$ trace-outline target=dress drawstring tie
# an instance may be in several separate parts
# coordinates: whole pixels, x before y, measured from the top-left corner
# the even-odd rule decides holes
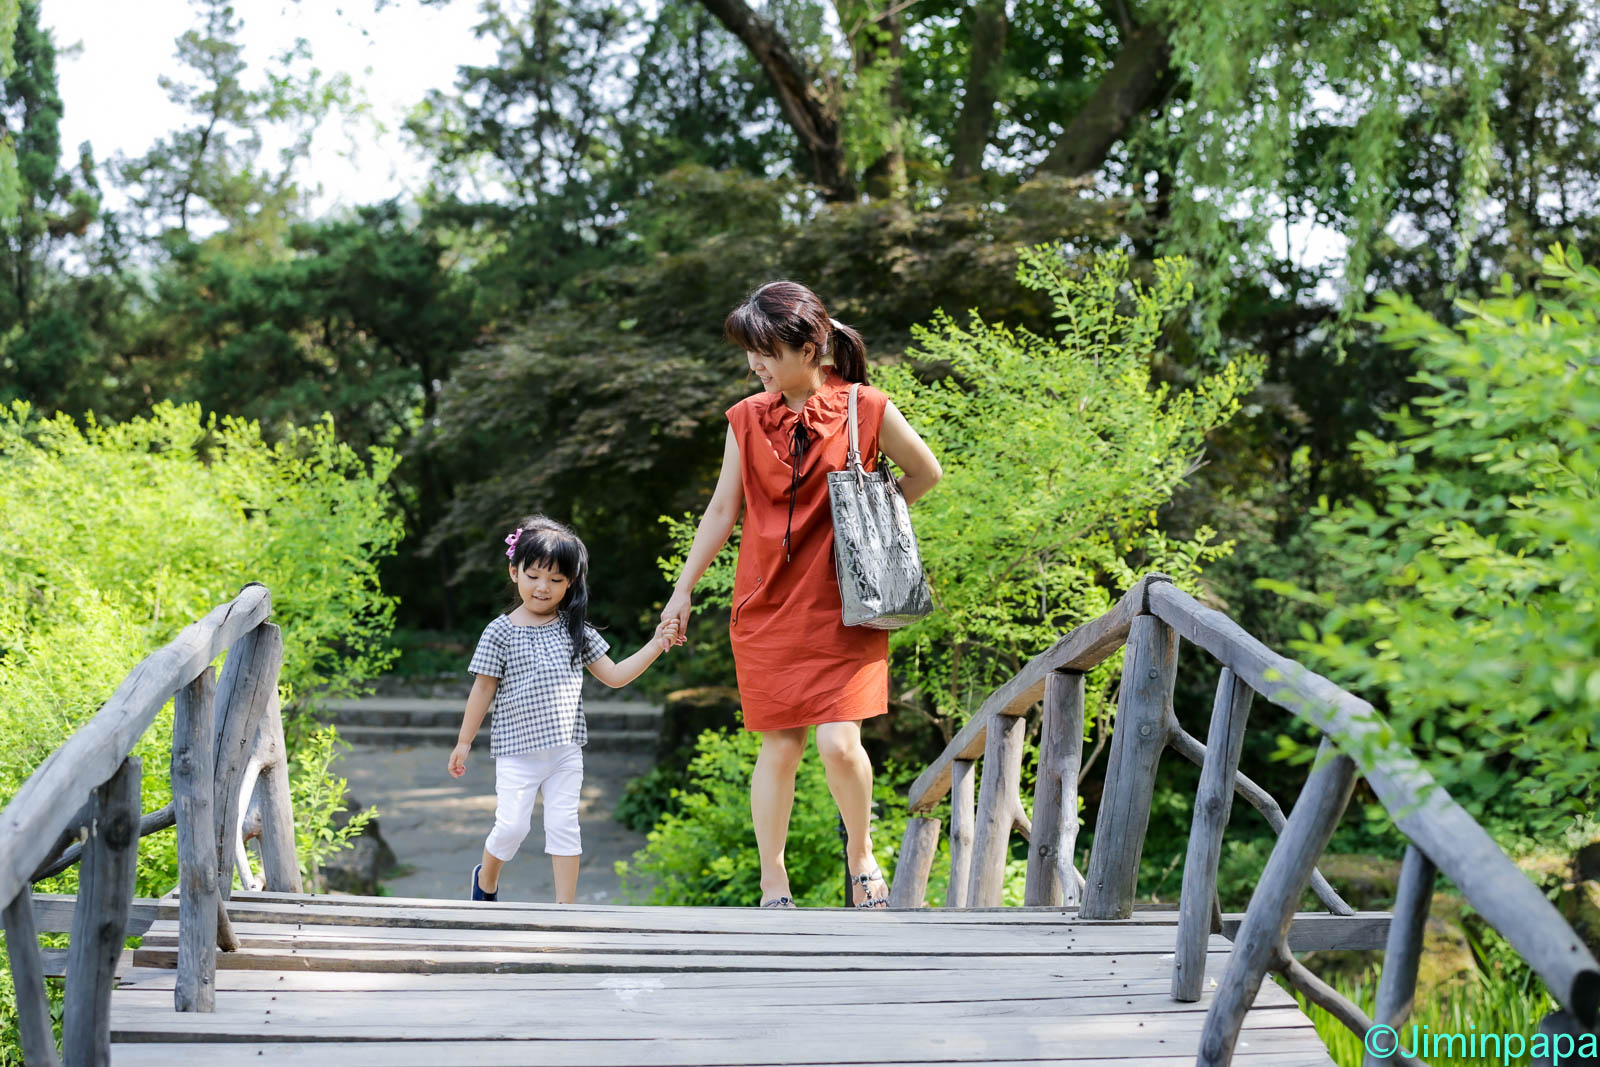
[[[789,455],[792,469],[790,486],[788,519],[784,541],[786,563],[791,559],[790,546],[794,506],[801,475],[801,466],[804,454],[810,443],[810,438],[803,424],[797,422],[791,434]]]

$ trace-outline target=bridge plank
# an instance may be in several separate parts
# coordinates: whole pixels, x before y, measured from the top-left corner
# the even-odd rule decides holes
[[[385,1067],[522,1067],[532,1061],[557,1067],[632,1067],[645,1061],[630,1051],[616,1051],[614,1042],[430,1042],[425,1045],[365,1041],[350,1043],[319,1042],[138,1044],[118,1046],[117,1067],[168,1067],[182,1056],[200,1063],[246,1062],[264,1067],[290,1067],[336,1063],[352,1067],[363,1064],[381,1064]],[[1326,1053],[1272,1051],[1236,1054],[1233,1062],[1244,1067],[1330,1067],[1335,1063]],[[695,1049],[696,1059],[651,1059],[652,1063],[731,1064],[753,1067],[783,1063],[785,1067],[828,1067],[820,1062],[797,1062],[751,1057],[747,1049],[733,1049],[730,1058],[718,1058]],[[1077,1067],[1128,1067],[1132,1060],[1120,1056],[1060,1059]],[[1193,1056],[1139,1056],[1140,1067],[1193,1067]],[[1039,1067],[1038,1059],[981,1058],[970,1057],[963,1062],[999,1067]],[[872,1060],[873,1067],[927,1067],[927,1061]]]
[[[476,998],[470,1003],[394,1005],[368,997],[358,1003],[359,1015],[334,994],[233,1006],[220,998],[216,1013],[177,1015],[164,1004],[141,1009],[138,1000],[154,1001],[160,994],[129,994],[129,1005],[112,1019],[113,1039],[125,1044],[143,1040],[194,1037],[242,1040],[351,1040],[355,1039],[580,1041],[606,1034],[623,1041],[647,1035],[652,1048],[637,1064],[656,1060],[656,1049],[686,1044],[757,1046],[780,1062],[786,1045],[792,1058],[861,1062],[895,1054],[992,1050],[1008,1057],[1030,1054],[1056,1056],[1069,1049],[1075,1054],[1136,1056],[1168,1046],[1190,1048],[1198,1041],[1205,1014],[1186,1004],[1183,1011],[1135,1013],[958,1015],[959,1005],[896,1005],[891,1013],[870,1005],[829,1008],[826,1027],[791,1004],[764,1016],[755,1006],[738,1012],[712,1011],[707,1004],[623,1007],[600,1001],[579,1014],[540,1011],[525,998]],[[1289,1048],[1317,1040],[1311,1023],[1295,1009],[1273,1008],[1256,1011],[1240,1040]]]
[[[326,897],[236,893],[229,912],[241,922],[439,928],[685,932],[747,931],[751,909],[699,909],[666,908],[566,909],[554,905],[504,904],[492,909],[466,902],[414,899],[392,904],[393,898]],[[802,909],[782,915],[786,930],[858,934],[863,923],[936,929],[949,927],[980,928],[1004,914],[1007,928],[1059,927],[1080,924],[1075,911],[1056,908],[1010,909],[973,912],[893,911],[865,917],[847,909]],[[1360,912],[1346,918],[1319,912],[1297,912],[1290,934],[1291,949],[1297,952],[1335,950],[1376,950],[1384,947],[1390,921],[1388,912]],[[73,897],[58,895],[34,896],[35,923],[40,932],[67,932],[71,928]],[[127,936],[144,935],[158,918],[171,922],[180,912],[175,899],[137,899],[131,907]],[[1153,926],[1176,928],[1178,911],[1167,909],[1136,910],[1129,919],[1091,924],[1098,927]],[[1243,913],[1224,913],[1222,934],[1231,940]],[[774,919],[771,913],[759,913],[769,929]]]

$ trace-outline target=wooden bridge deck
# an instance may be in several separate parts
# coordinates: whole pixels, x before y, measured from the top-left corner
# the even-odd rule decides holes
[[[1203,1000],[1187,1005],[1169,997],[1176,913],[1139,913],[1125,922],[1086,922],[1061,909],[857,913],[841,910],[580,907],[242,893],[228,907],[243,950],[219,955],[215,1013],[175,1013],[176,903],[161,901],[144,913],[152,922],[110,1001],[113,1065],[196,1063],[445,1065],[450,1064],[645,1065],[1034,1063],[1192,1065],[1203,1019],[1231,947],[1221,936],[1212,937]],[[1281,1066],[1333,1063],[1307,1018],[1269,978],[1246,1018],[1234,1062]]]

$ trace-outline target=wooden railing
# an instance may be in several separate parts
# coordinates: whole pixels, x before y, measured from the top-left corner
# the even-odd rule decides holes
[[[254,794],[265,883],[270,890],[301,891],[277,690],[283,648],[265,585],[250,584],[231,602],[216,608],[136,666],[100,710],[39,766],[0,814],[0,896],[25,1060],[32,1067],[58,1064],[30,886],[81,861],[78,895],[71,922],[61,1056],[68,1065],[109,1063],[109,1003],[134,889],[139,837],[176,825],[178,839],[180,944],[174,1004],[177,1011],[213,1011],[217,948],[237,949],[224,903],[230,897],[235,862],[245,862],[240,835],[242,808]],[[172,805],[140,817],[141,761],[129,755],[167,700],[173,698]],[[228,653],[219,681],[210,665],[225,649]]]
[[[951,795],[949,907],[998,907],[1011,830],[1019,827],[1029,840],[1025,904],[1077,907],[1080,920],[1131,918],[1160,755],[1168,745],[1202,767],[1182,882],[1171,993],[1179,1001],[1199,1000],[1209,936],[1221,928],[1216,872],[1234,792],[1265,814],[1279,837],[1233,938],[1233,952],[1205,1020],[1197,1064],[1228,1064],[1242,1023],[1268,969],[1277,972],[1361,1037],[1378,1022],[1398,1029],[1410,1013],[1424,926],[1437,871],[1447,875],[1474,909],[1507,939],[1580,1026],[1594,1027],[1600,1002],[1600,966],[1557,910],[1406,748],[1382,740],[1383,724],[1371,705],[1271,650],[1219,612],[1204,607],[1158,573],[1141,579],[1110,612],[1073,630],[997,690],[910,788],[910,811],[890,906],[921,907],[941,825],[925,814]],[[1407,839],[1373,1020],[1295,961],[1288,940],[1296,906],[1308,884],[1334,916],[1355,916],[1314,868],[1347,804],[1359,772]],[[1247,717],[1256,693],[1317,727],[1323,738],[1315,766],[1288,819],[1266,793],[1237,771]],[[1127,645],[1103,791],[1086,878],[1073,867],[1083,731],[1083,674]],[[1182,730],[1172,708],[1180,637],[1210,653],[1222,666],[1205,745]],[[1023,813],[1019,788],[1026,714],[1042,700],[1043,718],[1032,825]],[[973,772],[980,755],[983,769],[974,809]]]

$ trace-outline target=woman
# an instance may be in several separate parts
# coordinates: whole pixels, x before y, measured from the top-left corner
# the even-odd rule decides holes
[[[858,332],[831,319],[816,295],[799,283],[780,281],[764,285],[726,318],[725,335],[743,350],[764,390],[731,407],[721,474],[662,619],[677,619],[679,642],[687,631],[693,589],[744,513],[730,627],[745,726],[761,735],[761,750],[752,776],[751,808],[761,865],[761,907],[794,907],[783,857],[798,765],[813,725],[829,788],[848,830],[846,853],[855,907],[887,907],[887,886],[874,859],[869,828],[873,768],[860,740],[860,721],[888,711],[888,637],[886,631],[842,625],[826,473],[846,468],[849,383],[860,383],[857,418],[863,464],[873,470],[880,450],[904,472],[898,482],[909,503],[924,495],[943,476],[938,461],[885,394],[866,385],[865,348]]]

